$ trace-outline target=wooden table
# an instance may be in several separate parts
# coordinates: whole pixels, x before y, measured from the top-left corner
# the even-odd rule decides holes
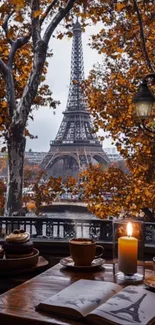
[[[85,279],[109,281],[114,281],[112,270],[112,265],[108,264],[105,265],[105,268],[102,267],[96,270],[87,271],[68,269],[58,264],[51,268],[40,274],[34,278],[8,291],[0,296],[0,323],[3,325],[43,325],[47,324],[64,325],[80,325],[85,324],[81,322],[58,317],[44,313],[35,311],[35,307],[38,303],[51,296],[68,286],[75,281],[81,279]],[[152,271],[146,270],[147,275]]]
[[[0,268],[0,294],[26,281],[39,274],[47,269],[49,263],[48,262],[44,257],[40,256],[39,257],[38,262],[34,267],[28,268],[15,269],[9,270],[11,269],[5,270],[1,270]]]

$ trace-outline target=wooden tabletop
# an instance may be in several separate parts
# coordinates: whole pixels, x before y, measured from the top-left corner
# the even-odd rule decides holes
[[[51,314],[47,314],[42,312],[35,311],[35,306],[39,304],[42,301],[57,293],[77,280],[81,279],[85,279],[109,281],[114,282],[112,268],[112,264],[105,264],[105,269],[104,267],[94,270],[79,270],[71,269],[63,267],[59,264],[49,269],[30,280],[8,291],[0,296],[0,320],[2,325],[10,324],[13,325],[41,325],[45,324],[64,325],[81,325],[85,323],[77,321],[56,317]],[[152,271],[146,269],[146,276]]]
[[[28,280],[46,270],[49,264],[47,260],[41,256],[39,256],[38,262],[35,266],[31,268],[11,269],[1,270],[0,268],[0,294]]]

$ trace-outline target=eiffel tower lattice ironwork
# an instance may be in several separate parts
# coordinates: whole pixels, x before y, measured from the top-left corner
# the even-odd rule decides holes
[[[69,92],[66,110],[63,112],[64,116],[57,134],[55,140],[50,142],[50,149],[41,164],[41,167],[47,171],[48,175],[51,175],[55,177],[62,176],[62,177],[71,176],[77,177],[78,173],[83,170],[91,163],[97,162],[106,165],[108,165],[110,161],[109,159],[103,150],[100,142],[97,138],[96,134],[93,133],[92,121],[89,113],[87,107],[81,87],[81,83],[84,79],[84,69],[82,43],[82,31],[80,23],[77,21],[73,26],[73,37],[71,63],[71,71]]]
[[[133,321],[138,323],[142,323],[141,322],[139,318],[139,314],[138,311],[141,303],[147,294],[143,294],[142,297],[139,298],[136,302],[131,304],[130,306],[122,308],[118,310],[115,310],[114,312],[115,316],[121,319],[122,319],[126,320],[125,316],[123,319],[123,316],[119,316],[118,314],[127,314],[131,316]]]

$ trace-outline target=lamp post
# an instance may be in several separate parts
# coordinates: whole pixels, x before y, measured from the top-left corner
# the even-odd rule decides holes
[[[143,129],[147,135],[151,138],[150,145],[151,143],[151,149],[152,159],[150,159],[150,161],[148,169],[146,175],[146,182],[149,183],[154,179],[155,175],[155,166],[154,162],[155,152],[155,118],[154,120],[155,114],[154,116],[155,110],[153,113],[153,109],[155,102],[155,97],[154,95],[149,88],[148,84],[152,81],[152,84],[155,84],[155,73],[150,73],[144,77],[141,83],[137,93],[133,97],[132,101],[135,105],[135,112],[140,121],[139,127]],[[152,213],[152,217],[150,218],[154,218],[153,215],[155,216],[154,211],[153,209]],[[152,116],[153,117],[152,121],[148,118]]]
[[[133,98],[133,100],[132,100],[135,105],[135,112],[138,117],[144,122],[144,120],[150,116],[151,116],[154,103],[155,103],[155,97],[152,93],[148,86],[148,82],[151,78],[154,83],[155,83],[155,73],[150,73],[144,77],[138,91]],[[150,131],[152,132],[151,128]]]

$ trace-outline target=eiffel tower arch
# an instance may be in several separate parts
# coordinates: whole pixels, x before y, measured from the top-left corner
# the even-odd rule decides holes
[[[84,78],[84,69],[82,43],[82,31],[80,23],[77,21],[73,26],[73,37],[71,61],[71,66],[70,85],[66,109],[63,113],[64,116],[57,134],[55,140],[50,142],[50,149],[41,164],[41,168],[45,170],[49,176],[59,177],[58,176],[64,177],[71,176],[77,177],[78,173],[87,168],[91,164],[99,163],[106,166],[111,162],[103,150],[100,142],[97,138],[96,134],[93,133],[93,128],[90,115],[87,109],[87,105],[80,85]]]

